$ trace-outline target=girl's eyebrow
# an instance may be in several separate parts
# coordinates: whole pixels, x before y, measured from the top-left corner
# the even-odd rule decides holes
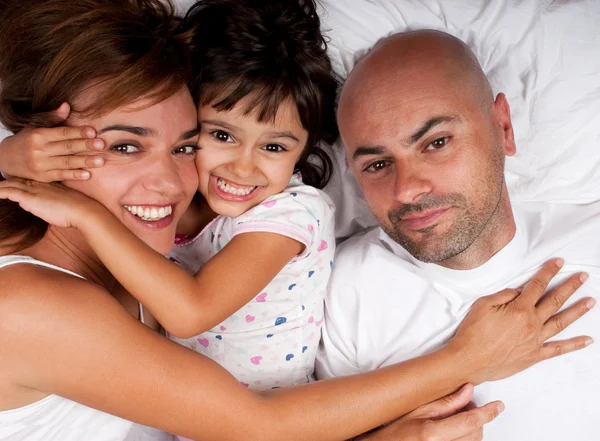
[[[216,125],[231,131],[236,130],[237,128],[226,123],[220,120],[202,120],[200,123],[201,125],[206,123],[207,124]]]
[[[230,131],[241,130],[220,120],[202,120],[199,124],[209,124],[221,127]],[[282,132],[269,132],[268,135],[273,138],[288,138],[293,140],[297,142],[300,142],[298,138],[294,134],[289,131],[284,131]]]
[[[296,142],[300,142],[299,139],[290,132],[288,131],[284,131],[286,132],[271,132],[270,131],[269,136],[275,138],[289,138],[296,141]]]

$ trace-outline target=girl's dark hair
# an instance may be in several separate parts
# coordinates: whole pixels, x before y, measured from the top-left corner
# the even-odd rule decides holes
[[[326,43],[322,34],[314,0],[199,0],[188,12],[183,23],[190,34],[192,43],[192,64],[196,73],[193,91],[201,106],[211,104],[218,110],[230,110],[244,97],[252,93],[254,97],[246,110],[246,115],[256,109],[259,121],[274,119],[280,104],[290,98],[296,104],[301,123],[308,134],[307,146],[296,165],[296,171],[301,173],[304,183],[322,189],[329,180],[332,169],[331,159],[319,145],[321,141],[332,144],[338,136],[335,114],[335,103],[338,85],[330,60],[326,52]]]
[[[108,112],[143,98],[158,102],[176,93],[191,80],[191,69],[187,42],[180,32],[180,22],[170,1],[151,0],[0,0],[0,122],[15,133],[25,127],[50,127],[57,124],[50,113],[64,102],[75,103],[78,95],[90,86],[100,85],[92,102],[74,110],[90,116]],[[24,211],[12,202],[0,199],[0,243],[13,247],[13,252],[32,246],[43,237],[47,229],[46,223]]]

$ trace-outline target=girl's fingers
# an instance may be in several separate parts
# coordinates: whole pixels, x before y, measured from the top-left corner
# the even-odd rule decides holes
[[[519,298],[517,301],[525,302],[528,305],[536,305],[545,292],[550,282],[558,273],[564,264],[564,259],[554,259],[545,263],[540,270],[536,272],[536,273],[530,281],[526,283]]]
[[[93,151],[100,151],[104,149],[105,145],[104,141],[99,138],[82,138],[78,136],[77,138],[55,141],[50,142],[43,148],[43,152],[48,156],[58,156],[71,155]]]
[[[75,170],[52,170],[47,172],[48,180],[53,182],[66,181],[76,181],[87,180],[91,177],[91,173],[86,170],[77,169]]]
[[[73,170],[100,167],[104,164],[104,158],[100,156],[84,155],[71,155],[69,156],[57,156],[48,159],[46,170],[50,171]]]
[[[47,128],[45,129],[39,128],[35,130],[36,135],[44,139],[46,143],[57,142],[69,140],[95,138],[96,132],[94,128],[90,126],[82,126],[78,127],[72,126],[61,126],[59,127]]]
[[[12,187],[0,187],[0,199],[6,199],[16,203],[20,203],[28,196],[28,192],[20,188]]]

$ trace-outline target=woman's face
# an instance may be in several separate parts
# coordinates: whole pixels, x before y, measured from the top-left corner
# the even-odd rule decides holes
[[[157,104],[150,105],[142,100],[99,117],[89,118],[70,116],[67,122],[71,125],[86,125],[94,127],[107,146],[104,153],[105,166],[93,170],[90,180],[65,182],[66,185],[85,194],[101,203],[138,237],[158,252],[165,254],[172,248],[177,223],[189,204],[198,186],[198,177],[194,161],[198,135],[196,107],[186,87],[176,94]]]

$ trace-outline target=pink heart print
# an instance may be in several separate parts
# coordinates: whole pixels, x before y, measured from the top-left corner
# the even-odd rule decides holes
[[[262,293],[256,297],[256,301],[259,302],[265,302],[266,300],[267,294],[268,293],[264,292]]]
[[[255,320],[255,316],[253,316],[249,314],[247,315],[246,315],[245,319],[247,323],[249,323]]]
[[[326,241],[323,240],[322,239],[318,248],[318,251],[323,251],[327,249],[328,247],[328,245]]]
[[[206,338],[198,338],[197,340],[199,344],[206,348],[207,347],[209,346],[209,340]]]
[[[225,331],[227,328],[224,326],[222,325],[218,328],[222,331]]]
[[[255,365],[259,365],[262,359],[262,356],[256,356],[251,358],[251,363]]]
[[[262,204],[264,206],[269,208],[273,207],[276,203],[278,201],[274,200],[270,200],[272,201],[267,201]]]

